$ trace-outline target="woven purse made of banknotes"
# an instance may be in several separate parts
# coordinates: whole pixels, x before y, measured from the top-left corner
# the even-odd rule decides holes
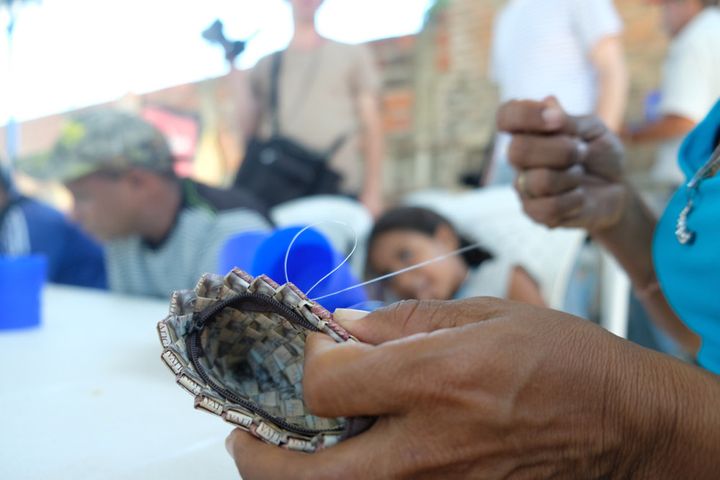
[[[367,429],[372,423],[371,419],[320,418],[309,414],[303,400],[302,385],[305,341],[309,332],[322,332],[338,342],[356,341],[341,326],[334,322],[332,314],[306,297],[298,288],[289,283],[281,286],[266,276],[253,277],[236,268],[225,277],[209,274],[202,277],[194,290],[175,292],[172,297],[169,315],[157,327],[163,350],[161,358],[175,376],[178,384],[195,397],[195,407],[221,417],[226,421],[249,432],[267,443],[293,450],[311,453],[334,444]]]

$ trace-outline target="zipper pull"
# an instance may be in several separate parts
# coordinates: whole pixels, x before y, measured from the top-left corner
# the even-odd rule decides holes
[[[188,330],[188,336],[195,333],[199,333],[204,328],[206,320],[203,316],[201,312],[197,312],[193,314],[193,319],[191,324]]]

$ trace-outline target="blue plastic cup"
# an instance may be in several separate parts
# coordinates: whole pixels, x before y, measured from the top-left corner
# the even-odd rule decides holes
[[[288,258],[288,271],[287,280],[306,292],[322,278],[338,266],[345,259],[332,246],[325,236],[313,229],[308,229],[299,236],[293,245]],[[257,249],[250,273],[255,276],[265,274],[280,284],[286,283],[284,263],[286,252],[293,239],[304,227],[289,227],[278,230],[263,241]],[[309,298],[316,298],[335,293],[360,283],[347,262],[341,268],[319,284],[308,294]],[[367,295],[363,288],[357,288],[317,301],[331,312],[337,308],[346,308],[367,301]]]
[[[268,231],[251,231],[238,234],[228,239],[224,245],[219,255],[219,268],[217,273],[224,275],[236,267],[251,274],[253,273],[253,262],[259,247],[272,233]]]
[[[30,328],[39,326],[41,319],[42,290],[46,279],[47,261],[45,257],[40,255],[28,255],[30,256],[0,257],[0,330],[9,330]]]

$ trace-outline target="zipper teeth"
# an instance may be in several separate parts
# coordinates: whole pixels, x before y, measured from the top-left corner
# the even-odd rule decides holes
[[[286,314],[289,321],[299,323],[304,327],[315,332],[319,331],[316,327],[285,305],[266,295],[240,295],[212,307],[202,313],[196,325],[196,329],[186,338],[186,346],[193,366],[198,374],[209,387],[229,400],[246,408],[250,411],[279,426],[293,433],[302,435],[311,436],[330,431],[342,432],[342,427],[329,430],[320,430],[306,429],[292,425],[281,418],[276,417],[261,409],[227,389],[220,386],[214,382],[200,364],[199,358],[205,354],[200,341],[200,329],[204,328],[208,322],[212,321],[223,309],[240,300],[247,299],[259,299]]]
[[[224,309],[233,307],[237,304],[252,300],[259,301],[273,308],[276,313],[280,312],[289,322],[298,324],[303,327],[314,332],[320,332],[318,328],[288,306],[265,294],[240,294],[210,307],[199,314],[197,320],[193,323],[196,330],[204,327],[206,322],[210,321]]]

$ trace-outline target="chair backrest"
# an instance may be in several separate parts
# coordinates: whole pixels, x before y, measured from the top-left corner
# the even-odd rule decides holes
[[[359,202],[348,197],[331,195],[320,195],[295,200],[278,205],[271,210],[271,218],[278,227],[311,225],[328,238],[334,248],[344,256],[349,254],[352,249],[356,238],[358,243],[356,251],[349,262],[355,275],[359,278],[363,278],[365,262],[365,244],[373,223],[372,217],[366,208]]]
[[[525,215],[518,197],[511,187],[502,186],[457,193],[439,190],[431,190],[414,193],[405,198],[404,203],[429,208],[441,214],[454,224],[457,230],[471,239],[476,240],[496,255],[510,260],[526,269],[539,284],[543,297],[549,306],[556,309],[562,309],[573,268],[585,237],[585,232],[575,229],[550,229],[534,222]]]

